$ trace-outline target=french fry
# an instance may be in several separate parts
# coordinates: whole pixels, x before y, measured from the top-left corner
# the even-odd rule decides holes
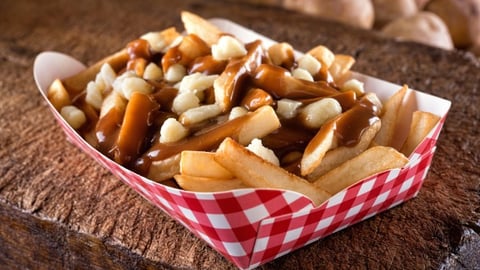
[[[404,85],[403,87],[388,99],[385,103],[383,107],[383,114],[381,118],[382,126],[380,130],[377,134],[374,140],[375,145],[389,146],[393,146],[395,134],[400,115],[400,112],[404,98],[408,90],[408,86]]]
[[[247,77],[248,72],[253,72],[260,63],[264,52],[260,41],[256,41],[249,49],[247,54],[238,62],[230,62],[220,76],[220,77],[215,80],[214,85],[214,90],[215,100],[220,106],[223,112],[229,111],[232,107],[232,103],[238,98],[238,87]]]
[[[111,91],[106,97],[103,102],[100,111],[100,115],[96,124],[94,132],[96,141],[96,146],[102,153],[106,153],[110,156],[112,147],[113,147],[116,140],[118,129],[122,122],[125,111],[126,105],[126,100],[121,97],[116,91]],[[92,140],[91,138],[88,140]]]
[[[69,93],[72,98],[83,92],[88,82],[94,80],[96,75],[100,70],[103,64],[107,63],[117,72],[125,66],[129,58],[128,54],[127,49],[123,49],[111,55],[110,55],[90,66],[86,69],[74,75],[69,77],[62,80],[65,87]]]
[[[432,129],[436,125],[440,119],[440,117],[434,114],[427,112],[419,111],[415,111],[412,116],[412,120],[409,133],[405,142],[400,151],[407,157],[411,155],[415,149]]]
[[[170,144],[157,143],[152,146],[142,158],[149,159],[149,153],[153,152],[157,153],[156,160],[151,162],[150,168],[148,171],[148,177],[154,180],[165,180],[167,176],[172,177],[180,171],[180,153],[186,150],[207,151],[219,145],[225,137],[233,137],[242,144],[247,145],[253,138],[261,138],[280,127],[280,121],[271,106],[263,106],[255,111],[229,121],[212,129],[198,133],[194,136],[185,140]],[[168,168],[168,163],[175,167],[171,170]],[[178,155],[178,160],[169,160]]]
[[[178,174],[179,174],[180,170],[180,163],[181,155],[177,154],[162,160],[156,161],[151,162],[149,169],[146,175],[148,179],[159,182],[167,180],[173,177]]]
[[[322,66],[326,66],[327,69],[333,64],[335,60],[335,56],[332,51],[328,48],[322,45],[318,45],[306,53],[309,54],[316,58],[316,59],[322,63]]]
[[[173,65],[178,63],[179,64],[186,66],[196,58],[210,54],[210,49],[203,39],[194,34],[189,34],[183,38],[179,45],[171,48],[167,51],[162,59],[162,67],[165,72]]]
[[[126,107],[127,101],[119,94],[115,91],[111,91],[105,98],[100,109],[100,118],[104,117],[107,113],[109,113],[111,109],[115,109],[122,113],[124,112]]]
[[[151,48],[154,52],[161,52],[163,51],[171,45],[177,38],[181,36],[177,31],[175,27],[170,27],[166,29],[159,32],[150,32],[143,35],[140,38],[148,41]]]
[[[146,94],[139,92],[134,92],[131,97],[126,107],[124,118],[116,141],[117,151],[115,151],[115,161],[120,164],[125,164],[132,161],[140,154],[139,152],[143,144],[148,128],[149,118],[152,113],[159,108],[158,104]]]
[[[403,167],[409,160],[402,154],[391,147],[379,146],[375,146],[368,149],[359,155],[343,163],[339,166],[325,174],[313,182],[314,185],[332,194],[335,194],[360,180],[380,172],[392,169]]]
[[[334,60],[332,63],[329,67],[329,71],[335,81],[341,81],[349,72],[351,68],[354,64],[356,60],[352,57],[348,55],[340,54],[335,54]]]
[[[215,44],[223,33],[223,32],[214,25],[209,22],[201,17],[195,14],[191,13],[187,11],[181,11],[181,19],[184,25],[185,30],[189,34],[194,34],[198,36],[202,39],[209,45]]]
[[[230,179],[234,178],[233,174],[218,163],[215,159],[215,153],[211,152],[201,151],[184,151],[181,153],[180,168],[180,173],[185,176],[186,175],[190,176],[206,178],[223,179]]]
[[[359,143],[366,130],[380,120],[378,117],[379,111],[374,98],[366,96],[356,102],[354,106],[323,124],[317,132],[317,133],[309,142],[304,151],[301,162],[301,175],[306,176],[314,171],[321,163],[327,151],[342,146],[353,147]]]
[[[217,192],[230,190],[244,188],[248,188],[243,182],[238,179],[228,178],[214,178],[194,176],[179,174],[174,176],[175,179],[179,186],[185,190],[191,191],[202,192]]]
[[[57,111],[60,111],[62,107],[69,105],[71,105],[71,100],[69,94],[62,83],[62,81],[58,79],[55,79],[48,89],[47,94],[47,96],[50,101]]]
[[[231,137],[236,137],[238,142],[245,145],[255,138],[261,138],[265,136],[271,132],[277,129],[281,126],[280,120],[271,106],[264,106],[251,113],[246,115],[250,120],[245,122],[235,135]]]
[[[320,165],[316,167],[314,171],[306,176],[310,181],[317,179],[324,174],[345,162],[350,159],[358,155],[363,152],[368,148],[381,126],[381,121],[377,121],[365,130],[361,136],[360,141],[356,145],[352,147],[342,146],[338,147],[327,152],[321,161]]]
[[[320,82],[312,82],[304,80],[301,80],[289,75],[284,68],[268,64],[261,64],[256,68],[254,76],[251,79],[255,86],[264,90],[273,96],[278,98],[301,99],[329,96],[339,94],[339,91],[325,83]]]
[[[338,117],[331,120],[324,124],[314,137],[308,144],[304,151],[301,161],[301,175],[307,175],[313,172],[314,169],[318,167],[321,163],[323,158],[327,152],[329,150],[336,147],[336,139],[334,135],[335,131],[335,122]]]
[[[282,168],[264,160],[248,150],[244,147],[230,138],[226,138],[219,147],[215,155],[215,159],[224,167],[231,171],[235,176],[248,186],[259,188],[274,188],[290,190],[301,193],[311,199],[315,205],[319,205],[328,199],[331,195],[323,190],[316,187],[304,179],[288,172]]]
[[[293,65],[295,61],[293,47],[288,43],[283,42],[281,43],[277,43],[273,45],[268,48],[268,54],[272,63],[278,66],[281,66],[289,69],[294,66]]]

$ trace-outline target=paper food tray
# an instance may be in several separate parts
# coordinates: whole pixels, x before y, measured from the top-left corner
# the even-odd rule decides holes
[[[57,78],[63,78],[76,73],[85,68],[83,64],[66,55],[54,52],[44,52],[37,56],[34,65],[34,74],[37,85],[53,114],[71,142],[83,150],[149,201],[170,215],[240,268],[244,269],[253,268],[270,261],[315,241],[395,206],[417,195],[430,166],[438,137],[450,106],[450,101],[412,90],[417,109],[438,114],[442,118],[411,156],[410,161],[404,168],[387,171],[365,179],[340,192],[321,205],[315,208],[309,199],[298,193],[284,190],[248,189],[211,193],[188,192],[156,183],[118,165],[92,147],[67,124],[46,97],[48,86]],[[224,19],[209,20],[224,31],[234,35],[244,42],[262,39],[267,48],[273,41],[250,30]],[[376,92],[383,101],[400,88],[401,86],[356,73],[352,75],[365,83],[365,90]]]

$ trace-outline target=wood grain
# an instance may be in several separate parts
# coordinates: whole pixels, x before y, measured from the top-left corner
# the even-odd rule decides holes
[[[127,42],[146,32],[180,24],[179,10],[186,9],[207,17],[226,17],[278,40],[287,41],[302,51],[323,43],[335,52],[351,54],[357,58],[355,70],[379,77],[452,100],[453,105],[442,133],[429,175],[418,197],[398,207],[266,264],[262,269],[315,269],[319,268],[400,269],[454,267],[471,269],[480,266],[480,166],[480,145],[478,124],[480,120],[480,63],[465,53],[444,51],[412,43],[397,43],[369,32],[278,9],[224,1],[99,1],[89,0],[76,3],[64,0],[21,1],[5,0],[0,3],[0,265],[14,269],[34,268],[39,269],[230,269],[234,266],[178,223],[150,204],[67,141],[37,91],[32,76],[33,58],[41,51],[54,50],[68,53],[88,64],[123,47]]]

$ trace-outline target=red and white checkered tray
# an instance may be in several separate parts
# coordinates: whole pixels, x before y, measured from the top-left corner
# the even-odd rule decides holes
[[[309,199],[298,193],[284,190],[262,189],[246,189],[223,192],[210,193],[190,192],[169,187],[150,180],[122,167],[109,159],[92,147],[67,124],[46,97],[46,91],[55,78],[64,78],[85,68],[83,64],[66,55],[54,52],[44,52],[37,56],[34,65],[34,75],[38,88],[70,141],[87,153],[149,201],[170,215],[240,268],[245,269],[254,268],[329,235],[395,206],[417,195],[430,166],[439,134],[450,106],[449,101],[413,90],[412,95],[418,109],[431,112],[441,116],[440,121],[410,157],[410,162],[403,168],[384,172],[363,180],[338,193],[320,206],[315,207]],[[209,20],[226,32],[233,34],[245,42],[262,39],[268,47],[273,41],[224,19]],[[384,100],[400,88],[400,86],[360,74],[352,75],[366,83],[364,88],[375,93]]]

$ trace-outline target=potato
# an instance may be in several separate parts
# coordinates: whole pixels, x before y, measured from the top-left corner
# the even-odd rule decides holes
[[[340,22],[357,27],[361,28],[372,29],[374,18],[374,13],[373,6],[370,0],[357,0],[353,1],[349,0],[283,0],[283,7],[294,10],[295,10],[322,17],[331,20]]]
[[[469,48],[469,51],[475,55],[476,57],[480,58],[480,43],[479,43],[475,45],[473,45],[473,46]]]
[[[480,44],[480,0],[466,0],[462,1],[454,0],[432,0],[425,9],[438,15],[446,24],[452,37],[453,42],[457,48],[466,48],[475,44]]]
[[[431,1],[429,0],[415,0],[418,10],[423,10],[426,5]]]
[[[448,31],[447,27],[439,17],[430,12],[420,12],[415,15],[398,19],[385,26],[381,31],[387,36],[394,37],[400,39],[413,41],[445,49],[453,49],[453,43]]]
[[[411,16],[417,13],[418,9],[417,4],[415,0],[372,0],[373,5],[374,9],[375,19],[375,25],[378,27],[382,27],[390,22],[400,18]]]

